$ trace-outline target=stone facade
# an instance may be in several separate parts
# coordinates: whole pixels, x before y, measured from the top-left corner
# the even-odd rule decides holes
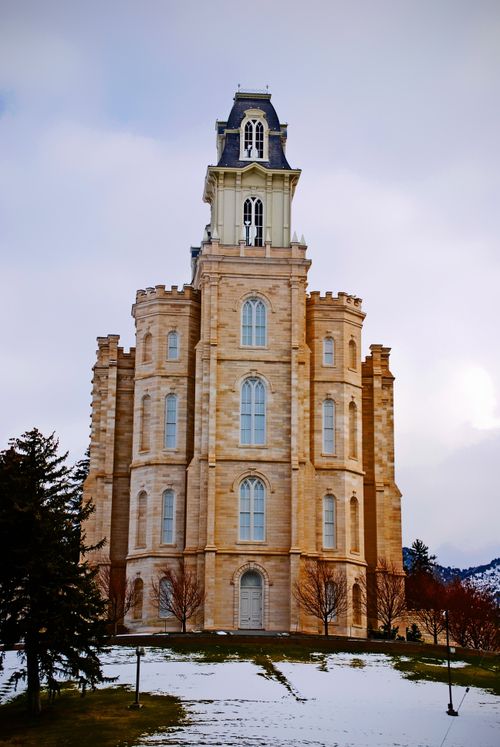
[[[268,94],[237,93],[228,122],[217,122],[218,164],[207,168],[204,197],[212,209],[201,247],[192,250],[193,280],[181,290],[162,286],[138,291],[132,313],[136,323],[137,347],[125,354],[114,334],[100,339],[93,384],[91,447],[91,468],[85,491],[97,507],[87,527],[88,540],[108,539],[95,561],[110,564],[115,580],[142,588],[142,599],[124,620],[129,629],[179,628],[174,618],[161,618],[150,584],[167,567],[192,569],[204,593],[204,604],[189,625],[207,629],[265,628],[269,630],[318,631],[320,623],[300,610],[292,592],[307,559],[325,558],[348,576],[349,610],[332,624],[335,634],[366,636],[367,618],[352,600],[367,573],[374,574],[380,557],[402,567],[400,495],[394,480],[393,414],[393,377],[389,369],[389,349],[375,344],[363,364],[360,357],[363,314],[360,298],[346,294],[306,292],[309,263],[305,242],[290,234],[292,197],[301,172],[290,168],[285,158],[286,126],[279,122]]]

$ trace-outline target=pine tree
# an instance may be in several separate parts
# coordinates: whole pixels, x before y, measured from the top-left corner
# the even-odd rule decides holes
[[[435,555],[429,555],[429,547],[421,540],[416,538],[408,552],[409,558],[409,567],[406,569],[409,574],[428,573],[433,573],[435,565],[436,557]]]
[[[84,678],[92,683],[103,679],[98,655],[102,650],[105,633],[103,618],[104,606],[95,582],[95,572],[85,560],[86,553],[93,548],[86,545],[80,526],[94,509],[90,504],[82,505],[82,479],[86,473],[83,461],[71,469],[66,464],[67,454],[58,455],[58,442],[54,435],[45,438],[36,428],[12,440],[8,449],[0,453],[0,639],[6,647],[22,642],[27,681],[29,712],[34,715],[41,711],[40,689],[41,681],[62,675]]]

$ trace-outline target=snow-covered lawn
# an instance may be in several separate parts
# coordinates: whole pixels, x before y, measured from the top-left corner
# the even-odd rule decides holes
[[[158,648],[147,648],[141,663],[141,691],[173,694],[182,698],[191,720],[185,727],[144,739],[142,745],[223,745],[229,747],[436,747],[498,747],[500,743],[500,698],[473,687],[465,698],[458,719],[447,716],[448,691],[446,685],[432,682],[414,682],[407,680],[393,668],[389,657],[376,654],[316,654],[314,663],[264,660],[264,665],[236,659],[222,663],[206,662],[196,654],[185,655]],[[134,649],[116,647],[105,658],[105,675],[119,676],[119,684],[135,685],[136,659]],[[0,687],[16,667],[16,655],[8,653],[5,672],[0,675]],[[454,706],[458,707],[466,690],[458,687],[454,689]]]

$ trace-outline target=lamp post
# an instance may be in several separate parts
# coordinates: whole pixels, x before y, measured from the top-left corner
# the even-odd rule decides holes
[[[443,612],[445,617],[446,635],[447,661],[448,675],[449,697],[449,702],[447,711],[446,711],[449,716],[459,716],[458,711],[455,710],[453,706],[452,696],[451,673],[450,653],[449,636],[449,630],[448,609]]]
[[[136,680],[135,697],[135,701],[128,707],[132,709],[138,709],[143,707],[139,700],[139,693],[140,671],[140,662],[141,658],[145,653],[144,648],[137,646],[135,651],[137,659],[136,670]]]

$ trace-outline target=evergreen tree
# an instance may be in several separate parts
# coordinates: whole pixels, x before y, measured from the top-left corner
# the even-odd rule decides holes
[[[421,540],[416,538],[408,552],[409,558],[408,567],[405,569],[408,574],[429,573],[433,574],[435,565],[436,557],[435,555],[429,555],[429,547]]]
[[[54,435],[45,438],[36,428],[12,440],[8,449],[0,453],[0,640],[7,647],[22,641],[28,692],[28,709],[34,716],[41,711],[40,683],[61,674],[77,677],[82,676],[91,683],[103,680],[98,655],[102,649],[105,633],[103,618],[104,606],[95,582],[95,572],[85,560],[86,553],[93,548],[86,545],[81,526],[93,510],[91,504],[82,505],[82,481],[86,465],[80,462],[73,470],[66,465],[67,454],[58,456],[58,442]]]

